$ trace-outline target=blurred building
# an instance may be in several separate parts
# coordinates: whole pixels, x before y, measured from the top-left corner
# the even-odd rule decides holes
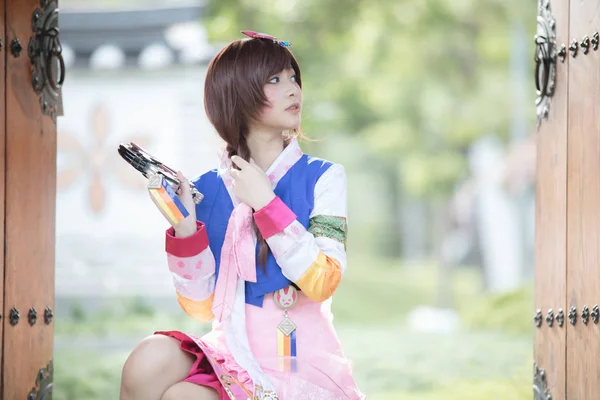
[[[164,253],[164,232],[168,224],[152,204],[145,189],[145,179],[120,158],[117,152],[118,143],[133,141],[172,167],[181,170],[190,178],[215,166],[218,144],[217,138],[206,118],[203,103],[203,84],[207,63],[214,53],[200,20],[203,10],[203,5],[194,4],[164,7],[142,8],[115,11],[83,8],[60,9],[60,35],[67,72],[63,90],[64,116],[58,119],[58,169],[56,253],[56,300],[84,296],[88,298],[119,294],[172,295],[172,287]]]

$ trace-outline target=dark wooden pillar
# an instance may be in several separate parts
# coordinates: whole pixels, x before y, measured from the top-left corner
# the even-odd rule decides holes
[[[3,262],[3,273],[0,279],[2,290],[0,301],[2,305],[2,388],[0,396],[3,400],[15,399],[44,398],[39,394],[51,391],[53,349],[56,185],[56,120],[52,113],[56,105],[55,90],[49,78],[59,81],[60,56],[51,57],[47,64],[49,47],[30,52],[30,44],[42,43],[42,37],[50,37],[53,32],[34,28],[34,21],[48,21],[47,27],[56,26],[56,2],[35,0],[0,0],[0,23],[3,27],[0,32],[3,45],[0,60],[2,75],[0,82],[0,188],[0,222],[3,227],[0,232],[4,246],[0,246],[0,258]],[[50,65],[51,71],[45,69]]]
[[[546,26],[555,29],[558,55],[548,66],[556,69],[555,79],[547,80],[555,84],[548,115],[537,135],[538,151],[536,222],[536,252],[535,305],[536,309],[535,358],[536,365],[545,372],[536,376],[536,389],[545,395],[538,398],[546,399],[549,393],[554,400],[599,399],[600,387],[600,278],[598,271],[600,260],[600,52],[600,15],[597,11],[600,1],[551,0],[549,8],[547,0],[539,0],[540,8],[547,8],[541,15],[546,22],[556,21]]]
[[[571,59],[567,58],[564,62],[557,61],[554,93],[550,103],[548,119],[542,123],[537,134],[536,224],[535,306],[539,311],[535,336],[534,360],[537,366],[544,371],[546,385],[542,384],[540,374],[536,378],[541,391],[549,390],[554,400],[565,400],[566,326],[568,324],[566,292],[567,170],[568,74]],[[556,44],[569,43],[569,0],[553,0],[549,11],[540,10],[542,17],[549,22],[551,18],[555,18]],[[538,34],[545,35],[542,28],[538,26]]]
[[[6,123],[6,56],[7,52],[6,33],[6,19],[5,12],[7,0],[0,0],[0,227],[0,266],[0,315],[2,315],[2,319],[0,319],[0,349],[0,400],[3,400],[4,374],[3,358],[4,342],[4,326],[6,311],[4,307],[4,297],[5,293],[4,286],[4,246],[1,245],[4,241],[4,210],[5,188],[4,184],[5,176],[5,145]]]
[[[591,42],[600,29],[599,1],[570,1],[569,39],[578,41],[579,49],[575,57],[571,56],[569,68],[568,133],[567,232],[567,277],[566,294],[569,309],[574,308],[578,316],[577,321],[567,327],[567,375],[566,399],[591,399],[600,397],[600,321],[591,316],[600,304],[600,204],[600,50],[594,50]],[[584,50],[590,40],[589,51]]]

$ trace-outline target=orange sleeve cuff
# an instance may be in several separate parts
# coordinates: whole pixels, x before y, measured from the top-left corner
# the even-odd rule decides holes
[[[214,319],[214,315],[212,311],[213,300],[214,298],[214,292],[210,297],[206,299],[201,301],[197,301],[191,300],[183,296],[177,292],[177,298],[178,302],[184,311],[190,316],[196,320],[200,322],[208,322]]]
[[[320,250],[317,258],[296,283],[308,297],[317,302],[322,302],[331,297],[341,282],[342,274],[342,270],[338,261],[326,255]]]

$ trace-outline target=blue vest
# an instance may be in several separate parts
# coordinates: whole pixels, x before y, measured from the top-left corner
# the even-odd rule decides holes
[[[203,174],[192,182],[205,197],[196,207],[196,215],[198,220],[205,223],[209,240],[209,246],[215,258],[217,278],[220,270],[221,251],[230,216],[233,210],[233,204],[230,196],[216,169]],[[274,192],[296,215],[299,222],[308,230],[309,224],[309,217],[314,207],[314,190],[316,183],[320,177],[332,164],[327,161],[309,156],[304,154],[278,182]],[[273,255],[269,252],[265,268],[258,263],[259,246],[257,242],[256,250],[257,270],[257,282],[245,282],[245,291],[246,303],[262,307],[264,295],[288,286],[292,283],[283,274]]]

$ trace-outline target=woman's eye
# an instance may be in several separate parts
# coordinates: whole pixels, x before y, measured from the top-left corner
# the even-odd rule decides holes
[[[291,78],[292,81],[297,82],[297,78],[296,75],[293,75]]]
[[[279,77],[275,77],[271,78],[268,82],[268,83],[272,83],[272,84],[280,82],[279,81]]]

